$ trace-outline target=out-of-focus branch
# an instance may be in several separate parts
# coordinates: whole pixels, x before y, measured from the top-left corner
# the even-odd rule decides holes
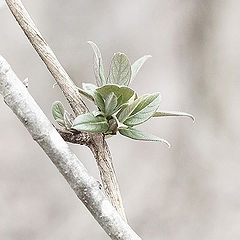
[[[34,139],[41,147],[67,181],[78,197],[84,204],[109,236],[114,240],[141,240],[139,236],[132,230],[117,212],[101,191],[98,183],[93,177],[89,175],[86,169],[77,157],[71,151],[66,143],[61,137],[49,121],[40,108],[28,92],[26,88],[23,84],[17,77],[4,58],[0,56],[0,93],[4,98],[5,103],[10,107],[27,129]]]
[[[37,28],[20,0],[5,0],[8,6],[15,18],[27,37],[32,45],[35,49],[39,55],[58,84],[69,103],[74,113],[77,115],[87,112],[88,110],[79,93],[77,87],[70,78],[45,40]],[[122,217],[122,218],[126,220],[126,218],[123,206],[120,192],[114,168],[113,166],[111,154],[108,146],[104,139],[104,136],[101,134],[88,134],[91,139],[91,144],[89,146],[96,160],[99,169],[105,192],[107,196],[112,204],[117,210]]]

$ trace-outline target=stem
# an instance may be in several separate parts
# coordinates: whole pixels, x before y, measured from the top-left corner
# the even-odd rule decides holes
[[[77,87],[70,78],[43,37],[35,25],[33,21],[20,0],[5,0],[8,6],[15,18],[27,37],[34,48],[43,61],[61,89],[64,95],[68,101],[75,115],[79,115],[88,111],[88,110],[80,95]],[[109,148],[107,144],[103,138],[103,134],[89,134],[91,141],[91,145],[89,146],[93,153],[97,163],[99,167],[100,174],[104,187],[105,192],[110,201],[125,221],[126,218],[116,177]]]
[[[34,140],[38,143],[67,181],[78,197],[88,209],[108,235],[114,240],[141,240],[140,238],[121,217],[102,192],[96,179],[89,175],[86,169],[82,163],[70,149],[65,141],[61,137],[29,93],[25,87],[12,70],[4,58],[0,56],[0,93],[4,98],[5,103],[9,106],[19,119],[24,125],[32,136]]]

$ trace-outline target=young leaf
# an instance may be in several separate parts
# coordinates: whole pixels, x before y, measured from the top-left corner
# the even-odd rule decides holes
[[[135,100],[134,102],[130,103],[123,107],[122,108],[118,113],[117,116],[118,121],[122,123],[129,117],[137,106],[144,96],[142,96],[142,97]]]
[[[101,93],[100,95],[97,91],[93,93],[95,94],[93,95],[94,99],[95,102],[99,109],[103,112],[105,112],[105,104],[103,99],[101,95]]]
[[[94,62],[93,67],[94,65],[94,70],[96,81],[98,86],[102,86],[106,84],[106,80],[104,74],[104,70],[102,58],[101,53],[99,49],[96,44],[90,41],[88,41],[88,42],[92,48],[94,52]]]
[[[79,92],[90,100],[94,101],[94,96],[93,98],[94,93],[97,88],[97,86],[93,84],[87,83],[82,83],[83,89],[79,88],[78,89]]]
[[[195,119],[194,116],[190,114],[184,112],[170,111],[162,111],[160,112],[155,112],[152,117],[158,117],[173,116],[179,116],[188,117],[192,119],[194,123]]]
[[[118,106],[119,106],[129,101],[134,94],[135,92],[131,88],[125,87],[121,87],[114,84],[108,84],[100,88],[97,88],[96,91],[101,94],[101,95],[105,100],[108,96],[112,91],[118,99]]]
[[[105,102],[105,112],[106,116],[111,116],[114,112],[115,109],[116,111],[117,103],[117,99],[116,95],[112,92],[106,97]]]
[[[121,128],[119,129],[119,133],[124,136],[128,137],[132,139],[146,141],[159,141],[166,144],[169,148],[170,146],[171,145],[167,141],[163,139],[158,137],[151,134],[146,133],[142,131],[132,128],[128,127],[130,128]]]
[[[139,104],[136,104],[134,109],[133,110],[124,122],[123,122],[125,125],[132,126],[138,125],[148,120],[157,110],[160,104],[160,97],[159,93],[153,93],[155,94],[146,95],[142,96],[139,101],[138,99],[136,100],[132,103],[134,105],[136,101]]]
[[[96,116],[96,117],[91,113],[87,113],[85,114],[79,115],[79,116],[75,118],[73,122],[72,129],[74,129],[78,131],[91,132],[105,132],[108,130],[109,126],[105,117],[101,116]]]
[[[132,73],[131,79],[130,82],[131,83],[136,76],[136,75],[147,59],[151,57],[151,55],[145,55],[134,62],[131,67]]]
[[[64,113],[64,125],[66,129],[71,129],[72,123],[73,123],[73,119],[72,119],[70,114],[66,111]]]
[[[95,117],[100,116],[104,116],[104,113],[98,110],[93,110],[95,111],[92,111],[93,116]]]
[[[122,53],[115,53],[112,59],[110,68],[109,75],[107,81],[107,83],[113,84],[124,85],[128,86],[130,82],[131,76],[131,66],[128,59],[126,55]]]
[[[52,114],[55,120],[58,119],[59,119],[63,120],[64,118],[64,110],[65,112],[63,105],[60,101],[55,101],[52,105]]]

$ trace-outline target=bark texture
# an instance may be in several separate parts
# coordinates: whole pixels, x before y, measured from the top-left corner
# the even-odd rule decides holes
[[[85,104],[82,99],[77,87],[70,78],[45,40],[35,25],[33,21],[20,0],[5,0],[8,6],[15,18],[27,37],[34,48],[43,61],[61,89],[76,116],[83,113],[87,112],[88,110]],[[120,192],[114,168],[113,166],[111,154],[108,146],[102,134],[88,134],[91,139],[91,143],[89,146],[96,160],[99,169],[105,192],[110,201],[125,221],[127,221],[123,206]]]
[[[27,89],[21,81],[17,77],[4,58],[0,56],[0,93],[4,98],[5,103],[10,107],[27,129],[34,139],[41,147],[67,181],[78,197],[84,204],[109,236],[114,240],[141,240],[139,236],[134,232],[122,218],[108,200],[100,189],[98,181],[88,174],[86,169],[76,155],[72,153],[67,144],[61,137],[29,93]]]

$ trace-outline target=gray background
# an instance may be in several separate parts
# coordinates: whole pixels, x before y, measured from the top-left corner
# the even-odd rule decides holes
[[[118,136],[109,140],[129,222],[143,239],[160,240],[205,240],[240,240],[240,182],[239,178],[240,164],[239,104],[240,70],[240,13],[240,3],[236,0],[177,0],[101,1],[93,0],[83,1],[63,0],[39,1],[24,0],[24,3],[42,33],[74,81],[80,86],[82,82],[94,82],[92,67],[92,51],[85,41],[91,40],[97,43],[102,51],[106,69],[109,64],[113,52],[121,51],[127,54],[132,62],[146,53],[153,56],[139,73],[132,86],[140,94],[161,91],[163,98],[161,109],[186,111],[195,115],[197,123],[193,124],[190,119],[176,118],[154,119],[145,124],[140,128],[169,140],[173,146],[170,150],[160,143],[142,143]],[[85,208],[75,196],[65,181],[43,152],[4,103],[0,101],[0,240],[22,240],[28,239],[45,240],[56,239],[60,240],[71,239],[89,240],[108,239],[105,234]],[[21,79],[28,77],[30,86],[29,90],[48,117],[52,120],[50,106],[54,100],[61,100],[67,105],[58,87],[52,88],[54,81],[18,26],[7,8],[0,8],[0,52],[8,61]],[[95,177],[99,178],[95,162],[87,148],[73,145],[71,147]]]

